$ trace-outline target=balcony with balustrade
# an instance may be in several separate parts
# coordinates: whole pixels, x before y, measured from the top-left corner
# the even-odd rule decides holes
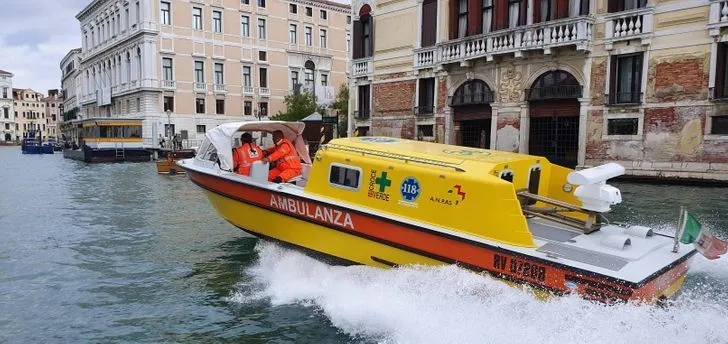
[[[195,91],[205,91],[207,90],[207,86],[205,83],[201,82],[194,82],[194,87]]]
[[[243,86],[243,94],[246,96],[253,96],[254,94],[254,88],[251,86]]]
[[[213,85],[214,92],[219,93],[225,93],[227,92],[227,88],[225,84],[217,84],[217,83]]]
[[[715,37],[720,35],[721,29],[728,26],[728,0],[710,0],[710,11],[708,27],[710,36]]]
[[[161,88],[166,89],[176,89],[176,82],[173,80],[161,80],[160,83]]]
[[[352,61],[352,76],[355,78],[372,76],[373,72],[373,61],[371,57],[364,58],[358,59]]]
[[[573,46],[578,50],[589,50],[593,35],[594,18],[586,16],[576,17],[527,25],[461,38],[440,43],[433,47],[421,48],[414,51],[413,67],[416,69],[431,68],[438,65],[453,63],[468,64],[470,60],[485,58],[488,62],[498,55],[512,54],[516,57],[522,57],[524,52],[531,50],[543,50],[544,54],[551,54],[552,49],[565,46]]]
[[[646,45],[650,44],[653,33],[653,25],[654,7],[642,8],[614,13],[605,16],[605,36],[603,41],[607,50],[611,50],[614,43],[619,41],[640,40],[642,45]]]
[[[259,90],[259,95],[262,96],[269,97],[271,92],[270,93],[270,89],[266,87],[260,87]]]

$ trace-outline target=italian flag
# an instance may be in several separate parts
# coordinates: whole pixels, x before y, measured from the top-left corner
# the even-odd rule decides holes
[[[702,225],[690,214],[686,211],[683,212],[680,229],[678,233],[680,242],[687,244],[693,243],[697,250],[707,258],[713,260],[728,252],[728,242],[716,238],[712,235],[702,229]]]

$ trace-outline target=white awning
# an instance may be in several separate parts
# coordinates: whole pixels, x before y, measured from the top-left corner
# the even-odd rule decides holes
[[[232,170],[233,166],[232,146],[234,135],[238,132],[264,132],[271,133],[277,130],[281,130],[285,138],[289,139],[293,143],[302,162],[306,164],[311,164],[307,146],[301,136],[305,127],[305,123],[299,122],[271,121],[265,121],[255,122],[251,121],[249,122],[235,122],[222,124],[208,131],[206,134],[207,139],[215,146],[220,162],[220,168],[227,170]]]

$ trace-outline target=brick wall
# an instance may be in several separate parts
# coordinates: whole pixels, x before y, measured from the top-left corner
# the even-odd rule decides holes
[[[405,81],[399,81],[375,84],[372,95],[374,99],[372,113],[372,134],[376,135],[414,139],[416,134],[415,121],[413,111],[415,95],[416,95],[416,80],[407,80]]]
[[[606,75],[608,60],[605,58],[597,59],[596,57],[593,61],[592,68],[590,87],[591,94],[589,95],[591,99],[591,105],[603,105],[605,100],[605,94],[607,93],[605,89]]]
[[[653,98],[648,101],[657,102],[677,101],[686,100],[702,100],[706,99],[708,90],[708,72],[705,65],[710,62],[704,57],[687,57],[679,56],[652,60],[649,65],[648,80],[654,80],[654,85]]]
[[[438,85],[437,96],[438,96],[437,103],[438,104],[437,111],[438,113],[442,114],[444,113],[444,109],[447,104],[448,91],[447,88],[447,76],[441,76],[437,78]]]
[[[390,118],[372,117],[372,122],[371,135],[376,136],[396,137],[406,139],[416,139],[415,120],[414,116],[408,116],[410,117]]]
[[[608,148],[608,142],[602,141],[603,133],[603,124],[604,118],[602,110],[593,110],[588,112],[587,116],[586,140],[585,155],[586,159],[607,159],[606,153]]]
[[[373,92],[374,102],[372,110],[375,116],[380,115],[390,116],[394,115],[398,115],[402,116],[406,115],[410,116],[413,114],[414,100],[416,89],[416,80],[409,80],[403,81],[375,84]]]

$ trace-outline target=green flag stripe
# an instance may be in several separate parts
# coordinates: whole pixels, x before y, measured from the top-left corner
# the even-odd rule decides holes
[[[687,244],[693,243],[699,236],[702,228],[701,224],[690,214],[687,211],[685,214],[685,219],[683,224],[682,235],[681,234],[680,242]]]

